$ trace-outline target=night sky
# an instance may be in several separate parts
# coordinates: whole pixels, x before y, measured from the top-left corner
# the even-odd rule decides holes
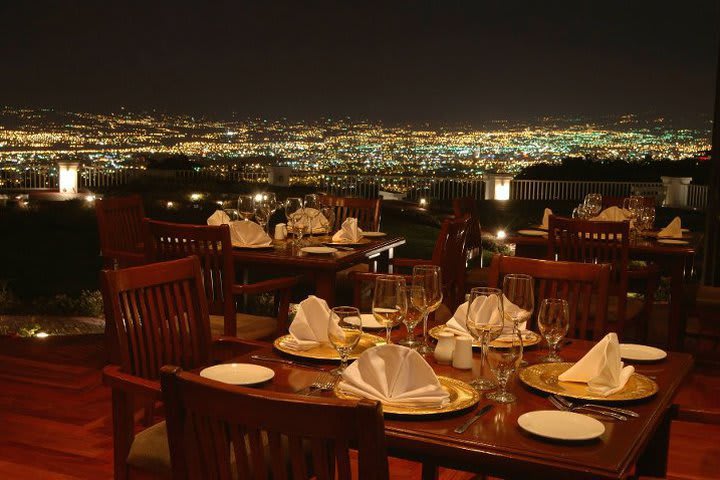
[[[573,114],[591,116],[629,112],[654,112],[671,115],[712,114],[720,18],[718,1],[579,0],[564,2],[530,0],[406,2],[335,1],[183,1],[130,3],[110,0],[41,2],[0,0],[0,104],[19,106],[46,106],[69,110],[112,111],[124,105],[127,109],[230,115],[309,119],[325,116],[345,116],[392,121],[474,121],[494,118],[523,119],[541,115]]]

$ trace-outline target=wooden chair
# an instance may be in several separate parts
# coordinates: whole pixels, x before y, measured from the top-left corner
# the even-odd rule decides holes
[[[190,369],[209,365],[212,361],[237,355],[266,344],[224,337],[211,342],[210,325],[200,263],[197,256],[183,259],[118,270],[103,270],[101,277],[105,314],[112,353],[112,363],[103,369],[103,383],[112,389],[113,443],[114,471],[116,479],[126,479],[141,473],[151,473],[166,478],[170,478],[170,460],[164,421],[136,433],[135,410],[138,405],[149,406],[160,400],[159,374],[162,365],[175,364]]]
[[[378,401],[325,398],[302,399],[292,394],[227,385],[184,372],[180,368],[167,366],[162,369],[162,388],[167,414],[167,422],[174,479],[287,479],[352,479],[348,448],[356,448],[358,453],[358,478],[373,480],[389,479],[382,408]],[[312,453],[308,460],[307,449]]]
[[[144,222],[146,255],[149,262],[181,258],[193,255],[200,257],[203,276],[204,289],[209,309],[212,332],[216,335],[236,336],[240,338],[255,339],[278,336],[286,332],[290,300],[293,287],[299,282],[296,277],[285,277],[244,285],[235,283],[235,267],[228,225],[210,226],[169,223],[146,219]],[[256,295],[264,293],[274,293],[277,312],[275,317],[248,314],[237,311],[236,298],[243,295]]]
[[[320,195],[318,198],[321,205],[334,208],[335,218],[333,227],[333,231],[338,231],[345,219],[352,217],[358,219],[358,226],[362,229],[368,231],[379,231],[382,198],[372,199],[368,199],[348,197],[341,197],[326,195]]]
[[[464,299],[466,262],[465,249],[471,221],[470,216],[465,218],[444,220],[434,248],[432,258],[428,260],[418,259],[396,258],[391,260],[392,267],[412,269],[415,265],[430,264],[441,266],[444,295],[443,302],[452,312]]]
[[[455,218],[462,218],[468,216],[471,220],[466,249],[468,264],[468,269],[466,273],[466,283],[468,287],[483,286],[487,285],[487,278],[488,268],[483,266],[482,261],[482,234],[480,218],[477,200],[473,197],[461,197],[453,200],[453,209]]]
[[[501,288],[504,276],[508,274],[527,274],[535,279],[536,310],[542,300],[546,298],[561,298],[567,300],[569,305],[570,326],[569,337],[597,340],[603,337],[607,332],[607,310],[611,265],[542,260],[517,257],[503,256],[498,254],[493,257],[490,268],[488,283],[490,287]]]
[[[644,339],[647,331],[647,322],[651,314],[654,297],[659,275],[657,268],[653,265],[631,271],[629,267],[629,222],[612,222],[569,219],[551,215],[549,219],[549,233],[547,259],[552,260],[560,260],[587,263],[607,263],[612,265],[609,311],[609,318],[617,324],[616,329],[619,335],[626,334],[626,321],[640,317],[637,334]],[[646,280],[645,300],[628,299],[629,281],[630,277]]]
[[[142,221],[145,216],[142,198],[139,194],[125,197],[114,197],[95,200],[95,208],[100,239],[101,253],[106,268],[120,268],[143,264],[145,260],[142,232]]]

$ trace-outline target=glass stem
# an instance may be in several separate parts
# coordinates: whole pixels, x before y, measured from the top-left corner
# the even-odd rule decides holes
[[[485,366],[487,355],[488,343],[487,334],[483,334],[483,337],[481,343],[481,348],[480,371],[480,377],[485,379]]]
[[[390,325],[386,325],[386,344],[390,344],[391,342],[390,335],[391,337],[391,327]]]
[[[428,324],[429,311],[425,311],[423,317],[423,341],[426,345],[427,344],[428,330],[427,322]]]

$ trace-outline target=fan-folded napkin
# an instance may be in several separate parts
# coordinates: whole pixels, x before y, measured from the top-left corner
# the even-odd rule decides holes
[[[292,217],[295,227],[300,228],[307,229],[309,224],[311,228],[311,232],[323,231],[328,226],[328,220],[319,210],[312,208],[304,208],[302,213],[296,212]]]
[[[230,218],[227,213],[221,210],[216,210],[207,220],[207,225],[214,226],[218,226],[224,224],[230,224]]]
[[[500,313],[497,307],[497,296],[480,296],[474,299],[470,311],[471,316],[478,319],[481,324],[500,324]],[[503,330],[503,335],[507,335],[511,334],[514,326],[513,316],[520,318],[525,317],[525,320],[519,322],[518,327],[525,337],[527,319],[528,315],[522,315],[523,310],[510,301],[505,297],[503,297],[505,316]],[[470,335],[467,326],[468,302],[464,302],[457,309],[454,315],[446,324],[444,330],[459,335]]]
[[[272,240],[265,232],[260,225],[251,221],[236,221],[230,223],[230,227],[231,243],[235,246],[269,246],[272,244]]]
[[[682,238],[682,226],[680,217],[676,216],[665,228],[661,229],[658,233],[658,237],[663,238]]]
[[[384,405],[398,407],[431,408],[439,408],[449,403],[449,394],[442,388],[438,379],[431,367],[416,351],[402,346],[392,344],[379,346],[367,350],[351,365],[343,373],[339,387],[342,391],[362,397],[380,401]]]
[[[332,238],[333,242],[357,243],[362,237],[362,230],[358,227],[356,218],[348,217],[343,223],[340,230],[334,234]]]
[[[612,206],[602,211],[596,216],[590,219],[596,221],[606,221],[619,222],[629,220],[630,215],[628,211],[616,206]]]
[[[589,392],[604,396],[608,396],[621,390],[634,372],[634,366],[625,366],[621,360],[619,342],[616,333],[609,333],[600,341],[582,358],[569,369],[557,377],[561,381],[587,383]]]
[[[290,335],[284,343],[284,345],[292,349],[302,351],[311,349],[325,343],[329,343],[328,330],[330,328],[334,329],[338,334],[342,335],[342,330],[338,323],[339,320],[336,315],[332,320],[330,319],[331,311],[326,301],[311,294],[307,299],[303,300],[298,306],[297,312],[289,328]]]
[[[549,229],[549,216],[553,215],[553,211],[549,208],[545,208],[543,214],[542,222],[541,223],[541,227],[546,230]]]

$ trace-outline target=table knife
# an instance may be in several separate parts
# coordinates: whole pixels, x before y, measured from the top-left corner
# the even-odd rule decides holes
[[[454,432],[460,434],[464,433],[478,418],[488,411],[494,407],[490,404],[483,407],[472,417],[462,425],[453,430]]]
[[[272,362],[288,365],[325,371],[326,371],[324,367],[318,365],[285,359],[274,357],[262,355],[254,354],[256,355],[251,355],[251,359],[259,361]]]

